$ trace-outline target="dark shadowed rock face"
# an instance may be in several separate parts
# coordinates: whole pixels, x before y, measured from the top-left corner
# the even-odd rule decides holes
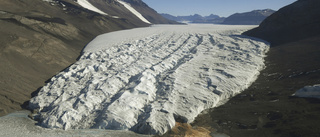
[[[224,20],[223,24],[238,25],[258,25],[267,17],[276,12],[270,9],[266,9],[264,10],[256,10],[249,12],[241,13],[237,13],[232,15],[228,17]]]
[[[320,0],[300,0],[296,2],[281,9],[267,18],[261,23],[259,27],[244,33],[246,35],[257,37],[261,38],[270,42],[273,46],[289,42],[297,41],[303,39],[314,36],[320,35]]]
[[[112,0],[94,0],[98,3],[103,3],[113,9],[117,10],[123,14],[120,18],[114,18],[110,16],[104,16],[84,8],[79,5],[73,0],[53,0],[49,1],[37,0],[1,0],[0,5],[0,96],[0,116],[21,108],[22,104],[30,99],[32,92],[43,86],[45,81],[74,62],[75,62],[81,51],[84,46],[97,35],[107,32],[138,27],[149,26],[131,13],[122,5]],[[156,13],[146,5],[142,5],[149,10],[145,12],[155,15],[153,23],[166,23],[157,20]],[[113,14],[111,11],[109,14]]]

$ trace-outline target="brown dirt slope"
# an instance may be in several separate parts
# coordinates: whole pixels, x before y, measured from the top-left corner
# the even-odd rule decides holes
[[[31,98],[31,93],[35,91],[40,87],[43,86],[45,81],[74,62],[75,62],[81,51],[84,46],[97,35],[108,32],[117,30],[143,26],[148,25],[143,23],[132,23],[124,18],[116,19],[106,16],[102,16],[98,14],[82,8],[71,0],[60,0],[53,3],[45,2],[42,0],[1,0],[0,7],[0,78],[0,116],[16,110],[21,109],[21,105]]]

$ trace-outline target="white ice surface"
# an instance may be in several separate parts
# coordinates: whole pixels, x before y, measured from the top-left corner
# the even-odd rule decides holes
[[[320,84],[312,86],[305,86],[304,88],[300,89],[299,90],[295,92],[294,96],[300,97],[315,98],[319,98],[320,100]]]
[[[44,128],[36,125],[36,122],[27,117],[27,115],[31,112],[25,111],[19,111],[21,112],[16,112],[8,115],[6,116],[0,117],[0,137],[129,137],[127,136],[134,137],[147,137],[149,136],[133,133],[135,132],[128,131],[112,130],[90,129],[80,129],[70,130],[52,129]]]
[[[117,0],[118,2],[124,6],[131,12],[136,16],[142,21],[149,24],[153,24],[151,23],[145,18],[140,14],[142,13],[140,13],[133,8],[130,4],[125,2],[121,0]]]
[[[157,25],[150,27],[119,31],[101,35],[88,44],[79,60],[74,64],[54,77],[40,90],[39,94],[30,100],[30,107],[34,109],[40,108],[39,118],[42,126],[51,128],[78,129],[94,128],[128,130],[146,134],[162,134],[173,127],[177,119],[187,122],[192,122],[197,115],[204,110],[215,106],[245,89],[255,80],[260,70],[264,68],[263,58],[269,47],[266,43],[238,35],[242,32],[256,26],[193,25]]]
[[[108,15],[108,14],[100,10],[94,6],[86,0],[77,0],[77,3],[83,7],[87,9],[98,13],[104,15]]]

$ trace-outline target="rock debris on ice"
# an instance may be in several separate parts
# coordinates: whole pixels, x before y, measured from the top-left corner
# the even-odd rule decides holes
[[[150,27],[121,31],[101,35],[87,45],[81,58],[75,63],[64,71],[53,77],[40,91],[37,96],[31,99],[29,107],[33,109],[39,109],[39,117],[41,125],[48,128],[81,129],[93,128],[104,129],[129,130],[145,134],[163,134],[175,125],[176,120],[191,123],[196,116],[204,110],[215,106],[245,89],[255,80],[260,71],[264,66],[263,59],[269,48],[268,44],[238,35],[242,32],[255,26],[230,26],[208,25],[182,25],[178,26],[162,25]]]

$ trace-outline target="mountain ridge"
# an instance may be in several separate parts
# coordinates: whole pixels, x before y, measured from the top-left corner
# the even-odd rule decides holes
[[[224,17],[221,17],[217,15],[211,14],[208,16],[202,16],[198,14],[191,15],[187,16],[174,16],[169,14],[163,13],[161,13],[159,14],[166,18],[170,20],[173,20],[179,22],[183,22],[200,23],[214,23],[218,24],[223,22]]]
[[[241,13],[237,13],[233,14],[226,18],[222,24],[235,25],[258,25],[267,17],[274,13],[276,11],[269,9],[266,9],[262,10],[255,10],[248,12]]]
[[[249,31],[248,31],[243,34],[247,35],[260,38],[269,41],[273,46],[279,45],[285,43],[297,41],[302,39],[319,35],[320,29],[320,9],[318,8],[320,5],[320,1],[314,0],[299,0],[291,4],[280,9],[279,11],[265,19],[259,26],[259,27]]]
[[[198,14],[191,15],[187,16],[174,16],[169,14],[163,13],[161,13],[162,16],[170,20],[173,20],[179,22],[199,23],[209,23],[218,24],[237,25],[258,25],[267,17],[276,11],[269,9],[264,9],[262,10],[254,10],[249,12],[237,13],[231,15],[227,17],[220,17],[219,15],[211,14],[208,16],[202,16]]]

